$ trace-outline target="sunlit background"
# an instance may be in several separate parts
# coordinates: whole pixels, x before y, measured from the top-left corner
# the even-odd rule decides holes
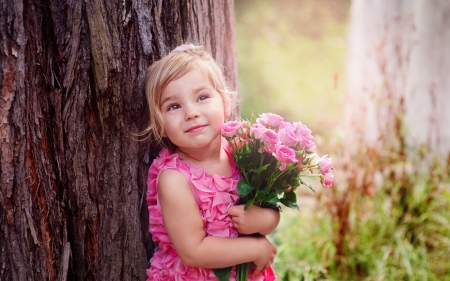
[[[405,93],[405,83],[395,93],[389,86],[396,83],[397,77],[407,77],[404,72],[411,60],[410,45],[394,45],[408,36],[402,37],[405,30],[418,33],[411,16],[395,18],[378,30],[388,35],[375,38],[385,45],[368,45],[374,55],[386,50],[396,50],[379,60],[373,60],[372,67],[381,69],[381,86],[366,89],[365,95],[374,97],[373,107],[389,105],[387,111],[382,109],[387,126],[381,127],[378,147],[374,148],[361,138],[351,143],[344,143],[336,130],[346,112],[344,105],[350,102],[346,85],[346,68],[348,60],[350,15],[351,0],[235,0],[237,35],[239,90],[241,97],[241,117],[246,118],[266,112],[281,114],[287,121],[301,121],[311,129],[318,144],[319,154],[329,153],[336,168],[334,185],[330,188],[314,194],[305,187],[299,187],[297,197],[301,211],[283,210],[280,224],[270,238],[277,246],[278,252],[273,265],[279,281],[294,280],[450,280],[450,159],[433,152],[427,143],[415,147],[406,143],[403,100],[394,100]],[[417,13],[429,9],[417,18],[424,20],[440,7],[450,7],[444,1],[428,4],[414,0]],[[388,1],[359,1],[360,6],[370,7],[358,18],[370,17],[371,7],[377,7],[389,14]],[[409,1],[396,1],[393,5],[407,11]],[[435,90],[424,87],[420,96],[426,98]],[[415,79],[419,79],[428,65],[420,65]],[[395,72],[390,74],[385,66],[392,62],[398,65],[390,65]],[[366,128],[362,120],[355,120],[362,128]],[[440,19],[445,19],[445,14],[440,14]],[[428,54],[422,60],[428,62]],[[365,104],[356,104],[362,108]]]
[[[281,115],[289,121],[301,121],[317,133],[324,134],[335,125],[341,114],[340,103],[344,92],[346,37],[346,27],[348,20],[349,0],[328,1],[320,0],[287,0],[283,1],[259,0],[235,1],[237,36],[238,62],[241,102],[241,116],[248,119],[252,113],[274,112]]]

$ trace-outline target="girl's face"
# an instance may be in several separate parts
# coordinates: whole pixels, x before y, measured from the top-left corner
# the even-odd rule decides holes
[[[169,138],[171,142],[181,150],[186,149],[192,149],[205,148],[215,140],[220,140],[220,131],[224,121],[224,103],[221,94],[215,90],[205,75],[199,69],[194,69],[177,79],[170,82],[162,92],[160,108],[164,124],[164,136]]]

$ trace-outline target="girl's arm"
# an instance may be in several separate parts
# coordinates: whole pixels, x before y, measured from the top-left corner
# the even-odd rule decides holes
[[[184,263],[190,266],[205,268],[221,268],[235,265],[247,262],[254,262],[257,267],[252,274],[256,274],[263,270],[267,269],[273,261],[276,251],[276,247],[264,237],[224,238],[220,237],[206,236],[203,223],[198,206],[195,200],[190,187],[184,175],[178,171],[174,170],[166,170],[160,173],[158,184],[158,196],[162,211],[163,218],[166,229],[170,239],[176,251]]]
[[[267,235],[273,232],[277,226],[279,222],[280,218],[280,212],[276,210],[269,208],[263,208],[253,205],[251,205],[245,212],[244,205],[237,205],[229,208],[229,214],[232,218],[233,224],[238,231],[243,234],[248,234],[259,233],[263,235]]]

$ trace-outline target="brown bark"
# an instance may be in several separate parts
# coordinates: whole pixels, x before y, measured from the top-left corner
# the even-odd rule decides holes
[[[233,1],[195,0],[164,1],[122,0],[102,1],[52,0],[18,1],[1,1],[0,6],[0,87],[1,91],[0,108],[0,185],[0,280],[144,280],[152,248],[148,228],[148,217],[145,199],[147,170],[154,153],[148,143],[134,141],[130,133],[140,130],[148,117],[142,85],[146,67],[181,43],[192,43],[205,45],[225,68],[227,77],[234,88],[237,84],[237,75]]]

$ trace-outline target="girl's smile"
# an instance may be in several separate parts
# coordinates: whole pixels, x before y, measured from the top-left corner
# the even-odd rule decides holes
[[[194,126],[187,130],[186,132],[190,133],[194,133],[202,131],[206,126],[202,125],[198,125],[200,126]]]

